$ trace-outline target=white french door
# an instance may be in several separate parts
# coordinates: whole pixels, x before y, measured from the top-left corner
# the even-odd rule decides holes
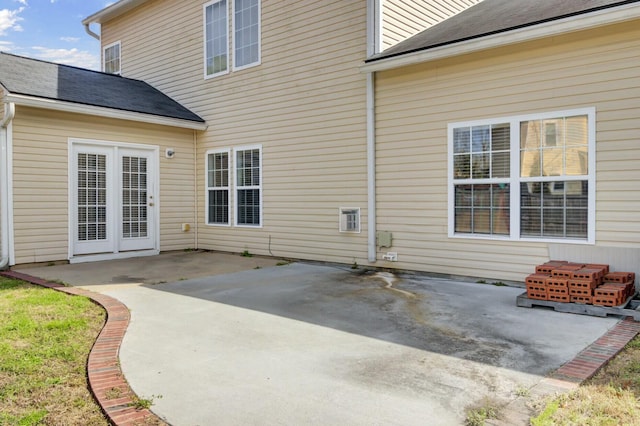
[[[76,255],[115,253],[157,249],[156,214],[157,199],[156,188],[157,149],[133,148],[121,145],[73,143],[71,159],[71,194],[70,213],[72,257]]]

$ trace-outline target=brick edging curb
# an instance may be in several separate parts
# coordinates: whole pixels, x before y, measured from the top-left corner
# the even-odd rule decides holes
[[[551,378],[577,383],[581,383],[586,380],[592,377],[625,347],[640,331],[640,322],[636,321],[630,317],[626,317],[618,322],[602,336],[582,351],[570,361],[563,365],[550,375]]]
[[[115,426],[129,426],[152,423],[161,424],[166,424],[148,409],[136,409],[133,402],[138,398],[126,381],[120,367],[118,354],[120,346],[129,323],[130,318],[129,311],[125,305],[112,297],[75,287],[69,287],[15,271],[2,271],[0,275],[7,277],[22,280],[37,285],[69,294],[87,297],[104,308],[107,314],[105,323],[90,352],[87,363],[87,373],[90,390],[108,420]]]

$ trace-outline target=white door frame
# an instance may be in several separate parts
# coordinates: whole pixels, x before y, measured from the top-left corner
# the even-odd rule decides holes
[[[159,253],[160,243],[160,213],[159,194],[160,190],[159,167],[159,147],[155,145],[149,145],[85,139],[68,138],[68,258],[71,263],[76,263],[134,257],[155,255]],[[112,236],[113,246],[109,252],[94,254],[86,254],[80,255],[74,253],[74,245],[76,229],[76,202],[77,194],[72,194],[75,186],[75,147],[82,145],[97,148],[107,148],[112,150],[115,164],[119,161],[119,149],[131,149],[149,152],[149,178],[153,200],[153,207],[148,213],[152,222],[150,231],[155,236],[151,249],[132,251],[120,251],[119,243],[121,230],[120,218],[120,202],[111,202],[110,212],[116,225]],[[121,176],[117,176],[119,167],[112,171],[113,177],[110,184],[119,191]]]

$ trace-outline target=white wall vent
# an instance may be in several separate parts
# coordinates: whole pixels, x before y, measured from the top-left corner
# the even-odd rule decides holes
[[[338,210],[340,211],[339,220],[339,228],[340,232],[356,233],[360,233],[360,208],[346,207],[342,207]]]

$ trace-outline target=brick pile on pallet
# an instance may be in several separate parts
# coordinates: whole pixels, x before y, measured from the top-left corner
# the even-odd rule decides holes
[[[563,261],[550,261],[536,267],[535,273],[530,275],[526,279],[527,295],[528,299],[544,300],[563,303],[573,303],[590,304],[611,307],[621,305],[634,295],[635,291],[634,283],[636,275],[632,272],[609,272],[609,265],[603,264],[586,264]]]

